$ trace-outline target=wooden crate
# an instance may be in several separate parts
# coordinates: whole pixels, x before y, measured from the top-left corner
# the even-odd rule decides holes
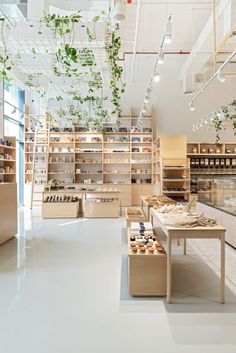
[[[77,202],[43,202],[42,205],[42,217],[45,218],[63,218],[61,219],[68,218],[76,218],[79,216],[80,210],[80,203],[79,201]]]
[[[139,208],[127,208],[126,211],[126,218],[127,228],[130,227],[132,221],[133,222],[145,222],[146,220],[146,219],[141,209]]]
[[[87,218],[118,218],[120,213],[119,204],[118,202],[92,202],[88,200],[86,200],[84,204],[84,217]]]

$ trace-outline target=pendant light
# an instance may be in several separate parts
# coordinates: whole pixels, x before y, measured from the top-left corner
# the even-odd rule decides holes
[[[164,54],[162,50],[159,52],[158,59],[157,63],[159,64],[163,64],[164,62]]]
[[[172,30],[171,15],[170,15],[168,19],[167,25],[166,28],[166,32],[164,36],[164,43],[166,44],[170,44],[172,41]]]
[[[143,104],[142,111],[143,115],[144,114],[147,112],[147,108],[146,104]]]
[[[144,99],[144,103],[147,104],[149,102],[150,98],[149,94],[148,96],[147,94]]]
[[[195,109],[193,102],[191,101],[189,104],[190,111],[194,111]]]
[[[225,78],[222,70],[219,70],[217,74],[217,79],[222,83],[226,81],[226,78]]]
[[[153,79],[155,83],[156,81],[156,83],[160,81],[160,76],[158,72],[155,73]]]
[[[124,4],[123,0],[118,0],[115,5],[114,12],[114,20],[118,22],[120,22],[124,20],[125,18],[125,2]]]

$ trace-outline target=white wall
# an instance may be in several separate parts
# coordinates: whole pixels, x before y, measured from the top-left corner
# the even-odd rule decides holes
[[[192,131],[192,124],[196,121],[204,117],[211,112],[216,110],[222,105],[230,103],[234,99],[236,99],[236,77],[227,79],[226,83],[221,83],[217,81],[210,85],[206,91],[196,103],[194,113],[189,110],[188,104],[191,99],[192,95],[184,95],[182,82],[180,80],[180,70],[186,58],[186,55],[166,55],[164,65],[159,65],[158,70],[161,76],[161,81],[155,85],[152,94],[152,102],[154,110],[154,118],[156,122],[156,135],[171,134],[186,134],[189,141],[215,141],[215,136],[213,132],[208,132],[203,128],[195,132]],[[127,115],[131,106],[135,106],[140,109],[147,86],[154,64],[154,57],[142,55],[138,57],[135,72],[135,78],[134,82],[128,81],[128,86],[124,103],[124,110]],[[231,128],[222,133],[222,141],[236,141],[236,137],[233,134]],[[131,58],[127,56],[125,66],[125,74],[128,78],[129,76]]]

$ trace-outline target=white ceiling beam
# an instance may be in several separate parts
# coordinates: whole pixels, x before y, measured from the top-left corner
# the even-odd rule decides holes
[[[133,83],[134,79],[135,63],[136,56],[137,46],[137,44],[139,31],[140,13],[141,0],[137,0],[137,4],[136,19],[135,30],[135,34],[133,46],[133,53],[131,67],[131,80]]]

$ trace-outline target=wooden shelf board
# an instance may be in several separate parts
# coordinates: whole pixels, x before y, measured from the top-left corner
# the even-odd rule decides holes
[[[80,152],[75,152],[75,154],[96,154],[100,153],[101,155],[102,151],[87,152],[82,151]]]
[[[152,142],[133,142],[131,141],[132,146],[133,144],[136,145],[145,145],[152,144]]]
[[[202,156],[206,157],[211,158],[211,156],[215,157],[218,156],[225,157],[229,156],[230,157],[235,157],[236,159],[236,154],[228,153],[187,153],[188,156],[193,157],[197,156],[201,157]]]
[[[0,159],[0,162],[16,162],[16,160]]]
[[[103,162],[103,164],[126,164],[126,165],[131,163],[128,162],[123,162],[125,163],[119,162]]]
[[[16,147],[10,146],[8,146],[0,144],[0,148],[5,149],[17,150],[16,149]]]
[[[54,142],[50,141],[49,144],[63,144],[70,145],[74,145],[74,142],[72,141],[64,142],[66,141]]]
[[[74,152],[47,152],[50,154],[74,154]],[[35,152],[38,153],[42,153],[40,152]],[[48,153],[46,152],[41,152],[44,153]]]
[[[164,181],[162,182],[173,182],[171,181],[176,182],[182,182],[189,181],[189,179],[183,179],[179,178],[171,179],[163,179],[165,178],[161,179]]]
[[[74,164],[74,162],[48,162],[48,164]],[[46,162],[41,162],[44,163]],[[31,161],[31,163],[32,163],[32,162]]]
[[[87,172],[83,172],[81,173],[74,173],[77,175],[101,175],[104,173],[100,172],[102,173],[95,172],[91,172],[85,173]]]
[[[79,141],[75,142],[75,144],[102,144],[102,140],[101,142],[77,142]]]
[[[80,162],[76,161],[75,164],[90,164],[94,165],[98,164],[102,164],[102,161],[94,162]]]
[[[104,141],[104,144],[130,144],[130,142],[119,142],[121,141],[117,142],[108,142]]]

